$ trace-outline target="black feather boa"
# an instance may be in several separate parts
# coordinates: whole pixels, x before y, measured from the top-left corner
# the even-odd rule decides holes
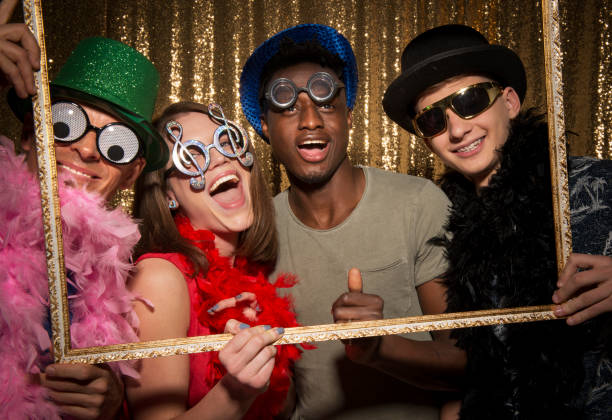
[[[554,232],[549,170],[547,125],[529,111],[513,121],[510,137],[501,150],[502,163],[489,185],[477,193],[472,183],[457,173],[449,173],[442,178],[441,186],[453,203],[448,225],[453,240],[439,239],[446,247],[450,265],[446,278],[448,312],[546,304],[550,303],[557,279],[554,242]],[[585,328],[567,327],[564,321],[552,321],[454,330],[453,336],[468,355],[466,391],[461,412],[461,419],[566,419],[579,418],[583,403],[580,391],[584,375],[583,361]]]

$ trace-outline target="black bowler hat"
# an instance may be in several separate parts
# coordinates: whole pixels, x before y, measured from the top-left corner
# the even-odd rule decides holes
[[[389,118],[410,132],[415,133],[411,122],[415,114],[414,106],[417,98],[426,89],[451,77],[466,74],[480,74],[485,75],[505,86],[513,87],[522,102],[526,91],[526,77],[523,65],[519,57],[511,49],[498,45],[491,45],[483,35],[469,26],[452,24],[436,27],[421,34],[412,40],[404,50],[401,61],[402,73],[388,86],[383,99],[383,107]]]

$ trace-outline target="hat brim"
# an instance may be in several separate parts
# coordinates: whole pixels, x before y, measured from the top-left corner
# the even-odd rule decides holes
[[[357,91],[358,74],[356,60],[350,44],[346,38],[335,29],[324,25],[316,24],[301,24],[282,31],[269,38],[256,48],[244,65],[240,80],[240,98],[243,111],[248,121],[258,134],[263,137],[260,118],[262,111],[259,103],[260,83],[263,69],[270,59],[277,54],[281,41],[285,38],[289,38],[299,44],[315,39],[327,50],[344,61],[345,65],[343,69],[342,80],[346,87],[346,96],[348,108],[352,109],[354,105]]]
[[[384,95],[383,102],[383,107],[389,118],[411,133],[415,132],[412,123],[412,119],[416,113],[414,107],[416,100],[421,93],[428,88],[449,78],[460,75],[481,74],[491,77],[505,87],[511,86],[517,93],[522,103],[526,92],[526,77],[523,65],[519,57],[511,50],[505,47],[496,45],[482,45],[484,46],[462,48],[433,56],[429,59],[417,64],[404,72],[390,84]]]
[[[148,172],[160,169],[167,163],[169,156],[169,151],[165,142],[161,136],[147,120],[116,105],[86,93],[51,83],[49,88],[54,99],[66,99],[75,100],[99,109],[107,113],[122,122],[130,126],[136,133],[143,143],[146,163],[144,171]],[[19,98],[12,88],[7,95],[7,101],[14,114],[22,121],[27,113],[32,112],[32,105],[31,98]]]

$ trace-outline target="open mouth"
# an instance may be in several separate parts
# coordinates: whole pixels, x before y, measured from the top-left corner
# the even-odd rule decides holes
[[[323,140],[308,140],[298,145],[298,148],[302,150],[322,150],[326,148],[328,144],[328,142]]]
[[[298,151],[301,156],[305,160],[309,162],[318,162],[324,159],[326,155],[329,148],[329,142],[325,140],[318,140],[308,140],[301,142],[298,146]]]
[[[220,177],[213,182],[209,190],[209,194],[212,199],[223,208],[230,209],[238,208],[244,205],[246,199],[245,192],[241,186],[240,178],[235,174],[228,174]]]
[[[226,192],[237,187],[239,183],[239,178],[234,174],[230,174],[232,175],[227,175],[220,178],[215,181],[211,186],[208,193],[212,196]]]

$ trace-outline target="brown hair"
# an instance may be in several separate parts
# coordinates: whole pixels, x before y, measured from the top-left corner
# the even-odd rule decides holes
[[[195,276],[200,270],[207,272],[208,264],[202,251],[180,235],[173,219],[173,215],[168,207],[167,186],[164,167],[156,171],[143,174],[138,180],[135,187],[134,216],[140,219],[141,238],[136,248],[136,257],[148,252],[176,252],[187,256],[195,267]],[[277,257],[278,245],[274,219],[274,209],[268,188],[251,143],[249,149],[255,159],[250,170],[251,174],[250,191],[253,210],[253,224],[239,235],[238,246],[235,254],[245,257],[250,261],[273,267]],[[154,122],[155,128],[166,139],[165,125],[179,114],[193,112],[209,115],[207,106],[192,102],[180,102],[168,106]]]

